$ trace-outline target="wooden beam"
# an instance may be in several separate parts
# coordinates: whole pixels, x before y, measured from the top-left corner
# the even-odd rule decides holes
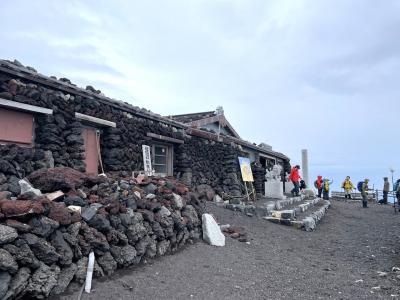
[[[1,107],[10,108],[15,110],[26,111],[37,113],[46,114],[53,114],[53,110],[37,106],[22,103],[10,100],[8,100],[0,98],[0,105]]]
[[[79,113],[75,112],[75,117],[81,120],[87,121],[93,123],[104,126],[111,127],[116,127],[116,123],[111,121],[110,121],[95,117]]]
[[[184,144],[184,141],[182,140],[169,137],[156,134],[149,132],[147,134],[148,138],[149,137],[157,139],[163,141],[174,143],[180,144]]]

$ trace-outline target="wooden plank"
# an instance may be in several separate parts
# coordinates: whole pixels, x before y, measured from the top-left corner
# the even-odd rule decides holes
[[[147,135],[149,137],[150,137],[163,141],[175,143],[180,144],[184,144],[184,141],[182,140],[169,137],[148,132]]]

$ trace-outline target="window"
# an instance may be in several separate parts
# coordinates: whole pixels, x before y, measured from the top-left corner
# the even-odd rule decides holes
[[[156,174],[161,175],[172,175],[172,147],[168,145],[164,145],[156,144],[157,145],[153,145],[153,167],[155,171]]]
[[[14,143],[24,145],[31,145],[33,140],[33,115],[29,113],[3,108],[0,107],[0,143]]]

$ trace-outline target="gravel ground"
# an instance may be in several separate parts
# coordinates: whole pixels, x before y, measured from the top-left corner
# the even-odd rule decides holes
[[[250,244],[242,243],[227,237],[227,246],[220,248],[212,247],[200,241],[175,254],[151,261],[146,265],[117,272],[113,276],[100,280],[94,280],[92,294],[82,294],[82,299],[240,299],[400,299],[400,281],[392,270],[394,266],[400,267],[400,234],[399,230],[400,214],[394,215],[392,206],[370,205],[369,209],[361,209],[361,203],[348,203],[333,201],[332,206],[315,231],[309,233],[263,220],[244,216],[239,213],[210,205],[209,209],[221,223],[246,227]],[[76,299],[79,293],[77,285],[70,287],[67,293],[54,299]],[[388,272],[386,276],[382,277],[378,275],[379,271]]]

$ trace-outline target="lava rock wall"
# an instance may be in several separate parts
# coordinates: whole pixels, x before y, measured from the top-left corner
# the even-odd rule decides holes
[[[179,177],[191,186],[206,184],[221,192],[225,192],[237,195],[241,193],[239,182],[237,157],[240,152],[235,145],[212,141],[199,137],[187,135],[184,129],[132,114],[114,106],[105,104],[91,98],[68,94],[46,87],[0,74],[0,98],[52,109],[54,115],[45,115],[35,114],[34,148],[26,148],[13,145],[0,145],[0,190],[9,190],[16,196],[18,189],[15,183],[18,179],[28,175],[36,169],[54,167],[70,167],[80,171],[85,171],[84,154],[84,142],[82,136],[83,124],[74,116],[76,112],[115,122],[116,128],[106,127],[102,128],[101,137],[101,152],[105,171],[132,171],[143,170],[142,145],[148,145],[156,142],[146,135],[152,133],[184,141],[184,144],[174,144],[174,175]],[[90,91],[94,88],[88,87]]]
[[[112,274],[116,269],[141,264],[148,259],[175,252],[186,244],[195,242],[201,235],[201,216],[204,212],[204,202],[186,186],[174,179],[152,178],[135,179],[90,177],[71,168],[56,168],[36,170],[28,178],[34,187],[42,191],[41,195],[31,189],[18,195],[17,200],[11,200],[9,195],[0,193],[0,299],[11,299],[23,297],[27,299],[36,298],[42,299],[49,296],[62,293],[73,279],[82,284],[85,279],[89,253],[93,251],[96,259],[94,276],[99,277]],[[58,193],[56,197],[52,191],[63,191]]]

